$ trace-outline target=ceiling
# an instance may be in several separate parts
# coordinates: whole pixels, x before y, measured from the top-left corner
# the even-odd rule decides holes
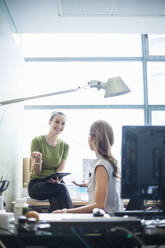
[[[2,0],[8,14],[8,18],[15,28],[16,31],[22,33],[43,33],[66,32],[117,32],[121,30],[121,32],[139,32],[140,29],[147,28],[149,32],[164,32],[165,28],[165,0]]]

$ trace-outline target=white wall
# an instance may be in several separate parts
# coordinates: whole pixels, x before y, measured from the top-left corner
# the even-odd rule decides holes
[[[22,186],[22,159],[23,119],[23,103],[18,103],[20,104],[15,104],[0,106],[0,177],[3,176],[3,179],[9,180],[10,182],[8,189],[4,192],[4,198],[7,204],[7,210],[11,212],[12,206],[11,202],[16,199],[15,198],[21,194]],[[22,97],[23,93],[23,68],[24,62],[14,41],[5,17],[3,13],[2,9],[0,9],[0,101],[21,97]]]

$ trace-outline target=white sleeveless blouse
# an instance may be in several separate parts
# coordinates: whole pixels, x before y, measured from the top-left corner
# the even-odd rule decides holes
[[[111,212],[122,211],[124,210],[123,201],[120,197],[120,182],[117,178],[113,176],[113,167],[110,162],[104,159],[100,156],[98,156],[93,166],[93,168],[91,176],[88,183],[88,198],[89,204],[93,203],[95,200],[95,193],[96,181],[95,183],[96,177],[96,167],[99,165],[103,165],[106,170],[109,176],[108,188],[108,192],[106,198],[106,202],[104,210],[109,213]]]

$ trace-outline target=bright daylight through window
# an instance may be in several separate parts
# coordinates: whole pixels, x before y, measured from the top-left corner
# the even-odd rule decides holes
[[[90,124],[94,121],[99,119],[103,119],[111,123],[114,129],[115,137],[115,144],[112,152],[116,158],[120,161],[121,145],[121,129],[122,125],[165,124],[165,100],[164,96],[165,86],[165,35],[115,34],[53,34],[38,35],[22,34],[19,40],[25,62],[25,97],[33,95],[42,94],[75,88],[82,86],[93,80],[98,80],[106,82],[108,78],[120,76],[131,90],[129,94],[108,98],[104,98],[104,92],[96,89],[86,90],[28,101],[25,102],[24,143],[24,157],[30,156],[30,144],[33,137],[47,133],[49,116],[52,111],[57,110],[64,112],[67,117],[67,122],[62,137],[70,146],[69,157],[66,164],[66,170],[71,172],[71,176],[68,176],[68,180],[77,179],[81,179],[83,175],[82,170],[82,160],[94,158],[94,154],[90,150],[87,143]]]

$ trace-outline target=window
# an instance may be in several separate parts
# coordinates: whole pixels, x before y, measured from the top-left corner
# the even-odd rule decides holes
[[[149,35],[149,51],[150,55],[165,55],[165,35]]]
[[[131,109],[125,110],[123,115],[123,109],[72,109],[70,110],[66,109],[61,110],[66,114],[67,120],[65,128],[63,132],[60,137],[68,143],[70,147],[69,157],[66,164],[66,170],[72,172],[72,175],[70,177],[76,178],[78,179],[83,176],[82,171],[83,168],[82,161],[83,158],[89,159],[91,158],[95,158],[95,154],[91,151],[88,145],[88,137],[90,125],[96,120],[101,119],[108,121],[112,125],[114,132],[115,137],[115,141],[114,146],[112,150],[114,155],[120,164],[121,140],[121,129],[122,125],[135,125],[135,124],[139,125],[144,123],[144,117],[143,110],[137,110],[135,111]],[[25,134],[24,147],[25,155],[30,152],[30,143],[33,137],[38,135],[47,134],[49,127],[48,123],[51,110],[26,110],[25,113]]]
[[[134,34],[135,35],[127,34],[123,35],[119,34],[112,34],[114,35],[108,34],[23,34],[21,38],[22,48],[22,52],[24,57],[81,57],[107,57],[120,56],[118,57],[132,56],[136,57],[141,56],[141,39],[140,35]]]
[[[164,125],[165,127],[165,110],[158,110],[154,111],[153,109],[152,114],[152,124],[155,125]]]
[[[149,62],[148,65],[148,85],[149,99],[149,103],[152,104],[165,104],[165,98],[164,94],[165,90],[165,62]]]
[[[44,103],[46,105],[73,105],[88,104],[92,105],[105,104],[143,104],[143,95],[142,72],[142,67],[140,62],[72,62],[44,62],[40,63],[34,62],[28,62],[25,67],[25,81],[26,79],[25,91],[27,96],[29,95],[40,94],[70,89],[75,89],[80,86],[82,87],[86,85],[91,80],[100,80],[106,82],[110,77],[120,76],[125,82],[131,90],[131,93],[118,97],[108,98],[104,98],[104,91],[102,90],[98,91],[97,89],[84,90],[80,90],[79,92],[62,95],[58,95],[53,97],[45,98]],[[42,99],[34,100],[26,103],[26,105],[39,104],[43,105],[43,98]]]
[[[120,76],[132,91],[128,94],[111,98],[104,98],[104,91],[95,89],[86,90],[44,98],[25,102],[25,119],[24,156],[29,156],[31,139],[35,136],[47,133],[49,128],[48,123],[49,115],[52,111],[57,109],[64,112],[68,118],[67,124],[61,138],[65,139],[70,145],[70,151],[67,163],[67,170],[71,171],[71,177],[78,179],[83,176],[82,169],[82,163],[83,159],[93,159],[94,155],[89,149],[87,140],[90,124],[97,119],[104,119],[111,123],[115,134],[115,143],[113,149],[114,156],[118,159],[120,165],[121,143],[121,133],[122,125],[141,125],[145,124],[164,125],[165,115],[165,96],[164,98],[165,85],[164,81],[165,77],[165,35],[112,34],[22,34],[19,42],[25,61],[25,96],[37,95],[71,89],[86,85],[91,80],[100,80],[105,82],[110,78],[116,76]]]

